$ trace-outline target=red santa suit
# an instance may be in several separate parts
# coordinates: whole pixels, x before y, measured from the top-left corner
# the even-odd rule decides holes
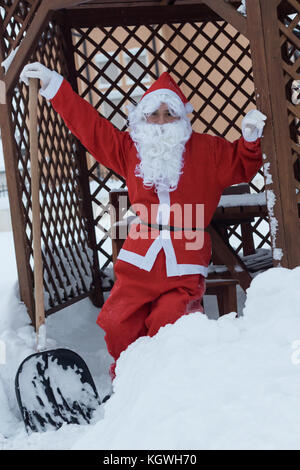
[[[82,143],[95,159],[121,176],[125,178],[131,203],[136,209],[137,213],[142,206],[139,216],[142,223],[133,224],[121,250],[115,265],[116,281],[112,290],[99,315],[97,322],[105,331],[108,350],[116,361],[125,348],[140,336],[147,335],[153,336],[162,326],[176,321],[179,317],[188,312],[189,306],[195,299],[202,298],[205,289],[204,282],[211,256],[211,244],[209,234],[203,230],[209,225],[224,188],[234,184],[250,181],[259,169],[262,163],[260,139],[250,143],[241,138],[231,143],[222,138],[193,132],[185,147],[183,172],[180,176],[177,189],[170,192],[165,190],[145,189],[142,178],[135,176],[135,169],[139,162],[136,147],[129,133],[117,130],[110,122],[103,118],[99,114],[90,104],[75,93],[68,82],[64,80],[55,96],[51,101],[54,108],[62,117],[69,129]],[[177,206],[184,208],[184,204],[189,207],[189,218],[190,230],[184,229],[178,237],[178,231],[170,231],[166,226],[182,228],[184,221],[178,220],[178,211],[171,210]],[[171,92],[176,92],[186,105],[186,99],[171,78],[167,84]],[[191,247],[192,239],[201,232],[203,238],[200,249],[195,243],[196,249],[187,249],[187,243]],[[198,217],[198,208],[204,206],[204,218]],[[157,82],[146,93],[156,92],[159,88]],[[162,230],[158,229],[157,224],[164,226]]]

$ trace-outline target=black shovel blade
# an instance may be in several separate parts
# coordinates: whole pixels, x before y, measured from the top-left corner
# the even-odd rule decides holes
[[[60,428],[64,423],[85,424],[90,423],[101,404],[93,379],[85,362],[77,353],[67,349],[57,349],[37,353],[29,356],[23,361],[18,370],[15,381],[15,387],[17,400],[27,431],[41,432]]]

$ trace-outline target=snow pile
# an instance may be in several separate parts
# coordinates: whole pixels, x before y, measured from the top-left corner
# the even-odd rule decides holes
[[[182,317],[176,324],[166,326],[153,338],[140,338],[121,355],[117,365],[117,377],[114,382],[114,394],[101,408],[100,419],[93,425],[65,425],[59,430],[27,435],[15,400],[14,381],[16,372],[23,359],[35,351],[35,336],[24,307],[18,300],[18,293],[14,285],[16,278],[11,234],[1,234],[0,239],[1,260],[0,273],[1,312],[0,317],[0,449],[245,449],[299,449],[300,417],[300,267],[293,270],[280,268],[272,269],[255,277],[247,294],[244,316],[237,319],[234,312],[218,320],[208,319],[205,315],[197,313]],[[109,392],[108,368],[111,359],[106,350],[103,331],[95,325],[98,310],[86,299],[47,318],[48,348],[66,347],[79,353],[86,362],[94,378],[100,398]]]
[[[249,290],[243,317],[236,320],[234,313],[215,321],[198,313],[183,317],[174,325],[162,328],[154,338],[140,338],[122,354],[117,367],[117,377],[114,384],[115,393],[105,405],[105,417],[89,430],[75,445],[75,449],[247,449],[300,448],[299,438],[300,428],[300,371],[294,347],[300,336],[299,292],[300,268],[289,270],[280,268],[269,270],[255,278]]]
[[[226,207],[247,206],[266,205],[266,196],[264,191],[259,193],[251,193],[231,195],[225,195],[221,196],[218,206]]]

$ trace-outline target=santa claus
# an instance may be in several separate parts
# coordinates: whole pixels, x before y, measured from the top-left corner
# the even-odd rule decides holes
[[[100,312],[97,323],[105,331],[107,347],[114,360],[110,372],[114,379],[116,361],[129,344],[144,335],[154,336],[161,327],[174,322],[183,315],[189,313],[191,304],[196,300],[202,299],[205,289],[205,278],[211,255],[210,237],[205,229],[209,224],[225,187],[242,182],[249,182],[258,171],[262,163],[260,140],[266,117],[257,110],[250,111],[242,120],[242,137],[231,143],[222,138],[193,132],[187,114],[193,109],[169,73],[165,72],[147,91],[138,104],[130,109],[128,118],[129,132],[120,131],[104,118],[86,101],[73,91],[70,85],[62,76],[38,63],[32,63],[23,68],[21,79],[27,84],[29,78],[39,78],[41,82],[40,94],[50,100],[54,108],[61,116],[70,130],[97,160],[126,179],[130,200],[140,218],[131,226],[128,236],[119,254],[115,267],[116,281],[107,300]]]

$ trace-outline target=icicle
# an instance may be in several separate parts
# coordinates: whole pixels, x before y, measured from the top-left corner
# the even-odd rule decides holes
[[[267,205],[270,219],[270,226],[272,243],[273,257],[275,259],[279,261],[281,260],[283,256],[283,252],[281,248],[277,248],[276,245],[276,240],[278,228],[278,222],[274,215],[274,209],[276,198],[275,194],[273,190],[266,190]]]

